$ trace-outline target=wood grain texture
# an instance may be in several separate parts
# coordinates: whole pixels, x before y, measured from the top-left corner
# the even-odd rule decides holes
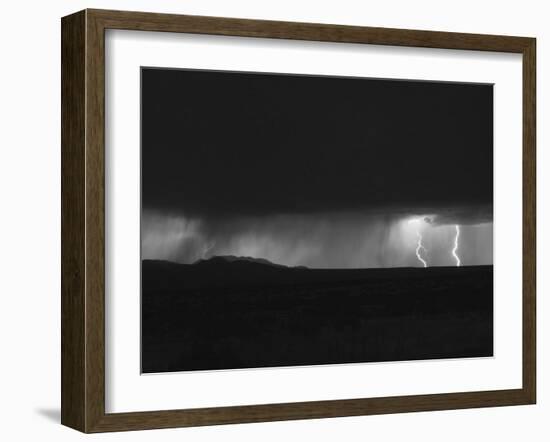
[[[536,266],[535,255],[536,228],[535,87],[535,42],[533,38],[298,23],[99,10],[86,10],[64,18],[62,22],[62,423],[84,432],[115,431],[345,416],[527,404],[535,403],[536,394],[536,330],[535,313]],[[104,29],[118,29],[190,33],[402,46],[523,53],[523,354],[523,385],[522,389],[343,400],[111,414],[105,414],[105,228],[105,103],[105,62]]]
[[[105,259],[105,105],[105,88],[104,83],[105,73],[104,28],[101,22],[90,18],[90,13],[86,11],[86,98],[86,178],[85,182],[86,208],[86,323],[86,400],[86,432],[92,431],[105,414]]]
[[[424,395],[343,400],[273,404],[195,409],[107,414],[92,431],[97,432],[139,430],[158,428],[165,428],[276,421],[384,414],[456,409],[517,405],[530,403],[521,389],[511,390]]]
[[[62,145],[61,168],[61,230],[62,236],[61,261],[61,318],[62,322],[61,339],[61,371],[62,377],[61,422],[65,425],[81,430],[85,428],[85,353],[86,349],[84,340],[85,330],[85,244],[85,197],[84,190],[85,168],[84,154],[85,150],[85,62],[84,58],[85,24],[85,12],[80,12],[62,19],[62,126],[61,137]]]
[[[531,39],[523,52],[523,388],[530,399],[531,404],[536,402],[536,39]]]
[[[106,29],[122,29],[167,32],[174,32],[266,38],[352,43],[435,48],[509,52],[521,52],[531,39],[523,37],[517,37],[399,29],[291,22],[182,15],[102,10],[87,10],[96,19],[101,21]]]

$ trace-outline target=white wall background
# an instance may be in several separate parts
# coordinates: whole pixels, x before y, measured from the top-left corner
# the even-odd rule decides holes
[[[434,0],[337,1],[281,0],[269,2],[246,0],[158,0],[154,2],[109,0],[62,0],[40,1],[20,0],[3,4],[1,33],[0,104],[0,290],[0,344],[2,349],[0,367],[0,438],[4,440],[82,440],[85,436],[59,425],[60,387],[60,17],[86,7],[361,25],[534,36],[538,38],[538,220],[539,402],[536,406],[516,407],[257,424],[97,435],[94,440],[172,440],[205,441],[217,438],[228,440],[258,440],[307,439],[460,441],[467,440],[547,440],[550,431],[547,420],[550,415],[550,385],[545,374],[550,370],[550,317],[546,315],[549,305],[545,295],[550,289],[550,275],[545,271],[550,265],[550,232],[544,227],[550,223],[550,199],[544,191],[550,187],[550,156],[545,147],[549,141],[550,129],[545,124],[550,118],[550,87],[544,78],[550,78],[550,10],[543,1],[473,0],[446,2]]]

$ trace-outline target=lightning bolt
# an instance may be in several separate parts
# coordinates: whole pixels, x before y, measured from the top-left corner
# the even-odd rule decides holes
[[[426,248],[422,245],[422,235],[421,235],[419,230],[417,228],[416,232],[418,241],[417,239],[416,255],[418,259],[423,265],[426,269],[427,263],[421,256],[420,251],[423,250],[427,252]]]
[[[461,261],[459,257],[456,252],[457,252],[458,246],[458,242],[460,234],[460,230],[459,225],[455,225],[456,233],[454,243],[454,247],[452,251],[452,254],[456,261],[456,265],[457,267],[461,266]]]

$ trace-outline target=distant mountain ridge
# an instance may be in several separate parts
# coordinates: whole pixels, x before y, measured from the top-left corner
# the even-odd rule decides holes
[[[227,263],[244,262],[261,264],[281,268],[294,268],[305,269],[308,267],[302,266],[288,266],[280,264],[274,263],[264,258],[256,258],[248,256],[222,255],[217,255],[210,258],[204,259],[200,259],[194,262],[193,265],[216,264],[223,263]]]
[[[216,256],[198,261],[192,264],[184,264],[167,261],[142,260],[142,289],[147,290],[163,290],[174,291],[190,289],[198,289],[258,287],[272,287],[278,285],[330,284],[337,285],[343,282],[347,284],[361,284],[365,281],[380,281],[384,283],[389,280],[404,279],[409,285],[415,278],[426,280],[426,275],[431,275],[430,282],[435,278],[447,278],[450,274],[463,273],[485,273],[492,272],[492,266],[450,267],[415,268],[359,269],[321,269],[302,267],[290,267],[272,263],[268,260],[249,257]]]
[[[142,287],[146,289],[152,288],[166,290],[211,287],[265,285],[287,283],[292,283],[296,281],[296,274],[309,273],[314,271],[304,267],[290,267],[273,263],[268,260],[249,257],[229,256],[217,256],[207,259],[202,259],[190,264],[184,264],[167,261],[155,260],[142,260]]]

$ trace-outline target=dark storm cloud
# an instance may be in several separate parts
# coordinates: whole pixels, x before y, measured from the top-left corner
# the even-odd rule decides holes
[[[347,213],[358,219],[365,213],[393,216],[433,214],[433,225],[480,223],[492,220],[493,176],[493,89],[491,85],[379,80],[178,70],[142,69],[142,196],[144,209],[201,221],[215,237],[216,220],[233,220],[237,223],[268,216]]]
[[[462,225],[475,225],[485,223],[492,223],[493,219],[493,205],[488,203],[484,205],[475,205],[466,207],[442,208],[437,208],[432,211],[436,215],[432,216],[429,216],[427,221],[435,226],[442,225],[453,225],[457,224]]]
[[[419,232],[424,237],[428,265],[455,265],[452,251],[456,234],[455,225],[463,226],[459,251],[465,265],[492,264],[493,133],[492,85],[380,80],[179,70],[143,69],[142,80],[142,257],[189,263],[216,255],[233,255],[265,258],[279,264],[326,268],[398,267],[421,265],[415,253]]]

